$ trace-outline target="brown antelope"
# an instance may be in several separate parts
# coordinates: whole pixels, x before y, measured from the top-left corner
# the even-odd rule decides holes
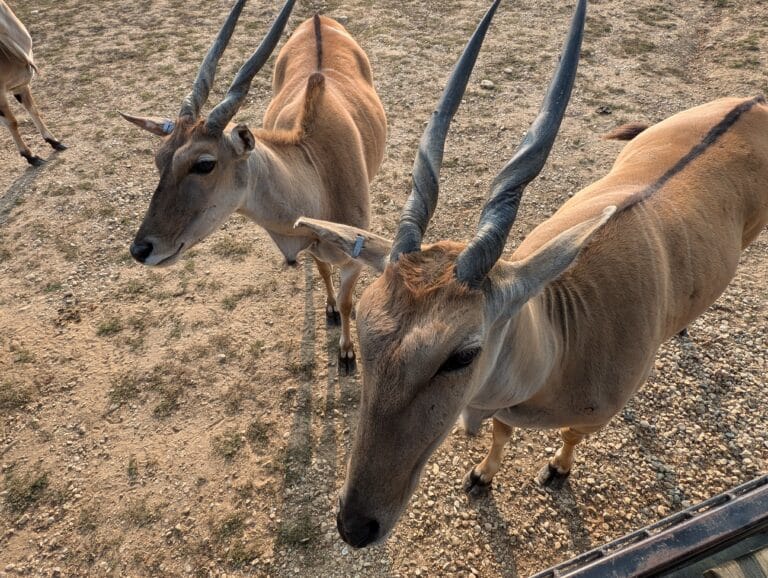
[[[363,294],[358,304],[357,323],[363,367],[363,388],[358,422],[336,520],[343,539],[357,548],[385,538],[405,508],[425,463],[461,415],[467,431],[476,431],[482,420],[493,417],[493,444],[486,458],[466,475],[464,489],[472,495],[484,492],[497,472],[513,426],[560,429],[563,444],[539,476],[540,483],[557,485],[571,472],[575,445],[607,424],[646,380],[660,344],[686,326],[718,297],[735,273],[741,250],[755,238],[768,221],[768,106],[763,98],[726,98],[680,113],[644,131],[630,126],[616,136],[632,138],[606,176],[579,192],[526,238],[507,262],[500,259],[524,187],[540,172],[557,132],[574,78],[587,0],[579,1],[563,56],[540,113],[515,155],[495,178],[474,239],[468,245],[445,241],[422,247],[421,240],[437,202],[438,178],[445,135],[471,69],[466,51],[422,140],[414,169],[413,190],[404,209],[394,242],[358,229],[303,219],[298,223],[383,273]]]
[[[205,58],[190,94],[184,100],[177,120],[123,116],[138,126],[165,138],[154,160],[162,176],[130,250],[136,261],[155,266],[172,264],[187,250],[213,232],[235,211],[245,215],[264,228],[290,264],[295,264],[298,253],[306,249],[313,257],[327,289],[326,313],[330,323],[341,321],[340,366],[348,372],[354,368],[355,356],[349,328],[353,288],[363,266],[335,248],[292,226],[302,214],[366,228],[369,221],[368,187],[383,158],[386,133],[386,117],[372,83],[372,73],[366,54],[338,22],[318,15],[299,26],[277,56],[273,80],[273,98],[266,111],[263,129],[253,132],[244,124],[229,124],[245,100],[251,81],[275,48],[295,2],[288,0],[262,43],[237,74],[225,98],[204,119],[199,115],[213,81],[219,58],[228,43],[246,0],[238,0]],[[340,288],[336,298],[331,278],[332,265],[340,265]]]
[[[20,135],[17,121],[10,108],[7,95],[10,91],[30,114],[37,129],[49,145],[58,151],[68,148],[53,136],[41,118],[30,89],[29,84],[38,70],[34,61],[31,37],[23,24],[11,10],[4,0],[0,0],[0,122],[8,127],[19,152],[31,165],[38,166],[44,163],[43,159],[33,154]]]

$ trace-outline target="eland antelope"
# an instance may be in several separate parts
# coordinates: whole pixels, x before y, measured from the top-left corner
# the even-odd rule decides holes
[[[129,251],[143,265],[171,265],[188,249],[216,230],[233,212],[240,212],[264,228],[290,264],[295,264],[298,253],[306,249],[313,257],[327,289],[326,313],[330,323],[342,322],[339,357],[342,370],[351,371],[356,364],[350,329],[353,288],[363,266],[334,247],[292,227],[301,214],[367,228],[370,216],[368,187],[383,158],[386,134],[386,117],[372,82],[372,73],[366,53],[337,21],[319,15],[302,23],[280,51],[275,64],[272,99],[265,113],[263,128],[252,132],[246,125],[229,123],[243,104],[252,80],[276,46],[295,2],[288,0],[260,46],[237,74],[223,101],[214,107],[206,119],[200,113],[214,79],[218,60],[228,43],[246,0],[238,0],[205,58],[190,94],[185,98],[177,120],[150,117],[122,116],[140,127],[165,138],[154,159],[160,173],[160,181]],[[331,277],[332,265],[340,265],[340,288],[336,297]]]
[[[486,458],[468,472],[463,486],[470,495],[484,492],[498,470],[512,427],[559,428],[563,444],[538,476],[541,483],[557,485],[571,472],[576,444],[606,425],[646,380],[660,344],[701,314],[723,291],[735,273],[740,254],[768,222],[768,106],[763,98],[726,98],[682,112],[650,128],[627,127],[616,135],[630,140],[607,175],[570,198],[552,217],[537,226],[507,260],[500,260],[524,187],[540,172],[553,143],[569,97],[575,73],[587,1],[579,0],[561,60],[540,112],[514,156],[495,178],[475,236],[468,244],[445,241],[423,246],[421,240],[437,202],[439,169],[448,125],[462,94],[494,4],[465,51],[422,138],[413,173],[413,189],[403,211],[394,242],[362,230],[302,218],[297,223],[382,273],[364,292],[357,307],[357,324],[363,370],[362,401],[336,520],[341,535],[350,545],[361,547],[385,538],[404,510],[426,462],[461,415],[466,430],[475,432],[483,419],[493,418],[493,444]]]
[[[10,108],[7,95],[11,93],[21,103],[31,116],[35,126],[49,145],[58,151],[68,148],[52,135],[46,126],[40,115],[30,89],[29,84],[38,70],[34,60],[31,36],[23,24],[11,10],[4,0],[0,0],[0,120],[9,130],[20,154],[33,166],[39,166],[44,162],[42,158],[33,154],[20,135],[17,121]]]

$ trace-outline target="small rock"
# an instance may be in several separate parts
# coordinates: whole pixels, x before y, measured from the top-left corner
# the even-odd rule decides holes
[[[487,90],[491,90],[495,89],[495,85],[492,81],[488,79],[485,79],[480,82],[480,87],[483,89]]]

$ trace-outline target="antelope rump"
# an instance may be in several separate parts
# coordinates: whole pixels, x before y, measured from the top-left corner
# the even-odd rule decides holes
[[[24,25],[16,16],[4,0],[0,0],[0,122],[8,127],[20,155],[25,158],[30,165],[38,166],[44,163],[42,158],[33,154],[22,138],[18,128],[18,122],[11,110],[7,95],[11,93],[14,97],[29,113],[36,128],[51,147],[56,151],[66,150],[66,146],[52,135],[42,119],[38,110],[29,85],[38,69],[35,63],[32,47],[32,38]]]

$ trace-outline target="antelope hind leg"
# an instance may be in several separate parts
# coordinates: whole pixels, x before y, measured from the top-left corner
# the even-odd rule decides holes
[[[320,260],[316,256],[312,255],[318,270],[323,280],[326,290],[327,295],[326,300],[326,324],[329,326],[337,326],[341,324],[341,317],[337,305],[332,278],[332,267],[330,264]]]
[[[560,433],[563,444],[549,463],[543,468],[539,472],[536,478],[537,482],[542,486],[556,489],[560,489],[569,475],[574,461],[574,451],[576,446],[585,438],[590,434],[595,432],[602,428],[602,426],[578,428],[561,428]]]
[[[356,358],[351,335],[351,323],[353,299],[353,293],[356,282],[362,270],[362,265],[355,261],[349,261],[341,266],[340,285],[337,300],[340,308],[341,326],[341,334],[339,346],[339,372],[349,376],[356,371]]]
[[[26,144],[23,140],[18,130],[18,123],[10,108],[4,88],[0,86],[0,122],[8,127],[15,144],[20,155],[25,158],[30,165],[35,166],[39,166],[45,163],[43,159],[33,154]]]
[[[513,428],[494,418],[493,421],[493,439],[491,447],[485,459],[479,464],[471,469],[464,478],[463,485],[464,491],[471,496],[478,497],[486,494],[490,490],[492,479],[499,470],[504,453],[504,448],[511,436]]]
[[[27,85],[16,93],[14,96],[24,107],[29,113],[35,126],[47,143],[55,150],[59,151],[66,150],[68,147],[54,137],[45,124],[38,110],[34,99],[32,95],[30,87]]]

